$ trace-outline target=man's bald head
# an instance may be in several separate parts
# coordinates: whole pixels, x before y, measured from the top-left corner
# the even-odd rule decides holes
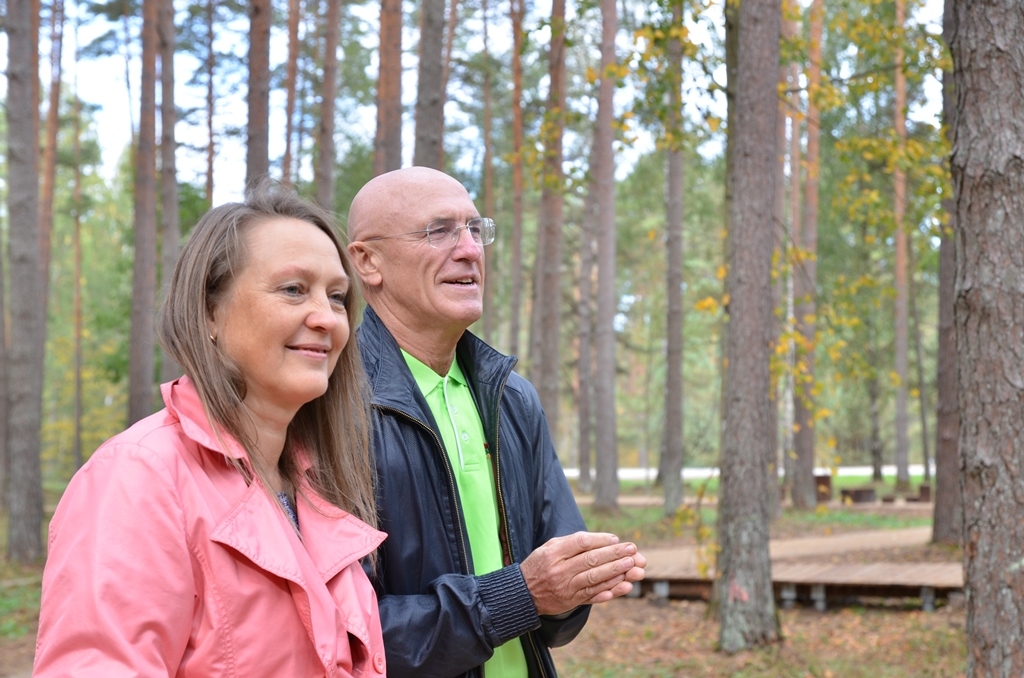
[[[410,223],[410,217],[417,214],[417,207],[439,191],[451,192],[456,191],[468,197],[468,193],[461,183],[443,172],[427,167],[415,166],[384,173],[367,182],[358,192],[352,202],[349,212],[347,229],[350,242],[361,240],[367,237],[374,237],[414,230],[426,224]],[[429,214],[421,214],[428,221],[434,217]]]

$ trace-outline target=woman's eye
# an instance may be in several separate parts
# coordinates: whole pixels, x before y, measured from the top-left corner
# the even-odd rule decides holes
[[[337,292],[330,295],[330,299],[333,304],[340,306],[346,306],[348,298],[348,293],[343,293]]]

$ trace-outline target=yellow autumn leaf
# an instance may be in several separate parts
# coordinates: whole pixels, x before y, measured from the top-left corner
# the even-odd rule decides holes
[[[717,311],[719,305],[717,300],[713,296],[709,296],[699,301],[695,305],[695,309],[699,311],[712,312]]]

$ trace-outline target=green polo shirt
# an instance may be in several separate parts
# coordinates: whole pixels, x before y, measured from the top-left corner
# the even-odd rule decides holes
[[[504,565],[499,535],[499,524],[494,477],[481,420],[470,390],[457,361],[453,362],[447,376],[441,377],[429,367],[404,351],[403,355],[434,416],[455,478],[467,531],[475,574],[482,575],[501,569]],[[483,665],[487,678],[526,678],[528,671],[521,641],[515,639],[496,648],[493,656]]]

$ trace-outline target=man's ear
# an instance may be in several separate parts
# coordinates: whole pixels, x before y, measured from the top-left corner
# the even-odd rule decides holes
[[[365,287],[375,287],[380,285],[383,277],[379,266],[379,253],[367,246],[361,241],[355,241],[348,244],[347,249],[355,269]]]

